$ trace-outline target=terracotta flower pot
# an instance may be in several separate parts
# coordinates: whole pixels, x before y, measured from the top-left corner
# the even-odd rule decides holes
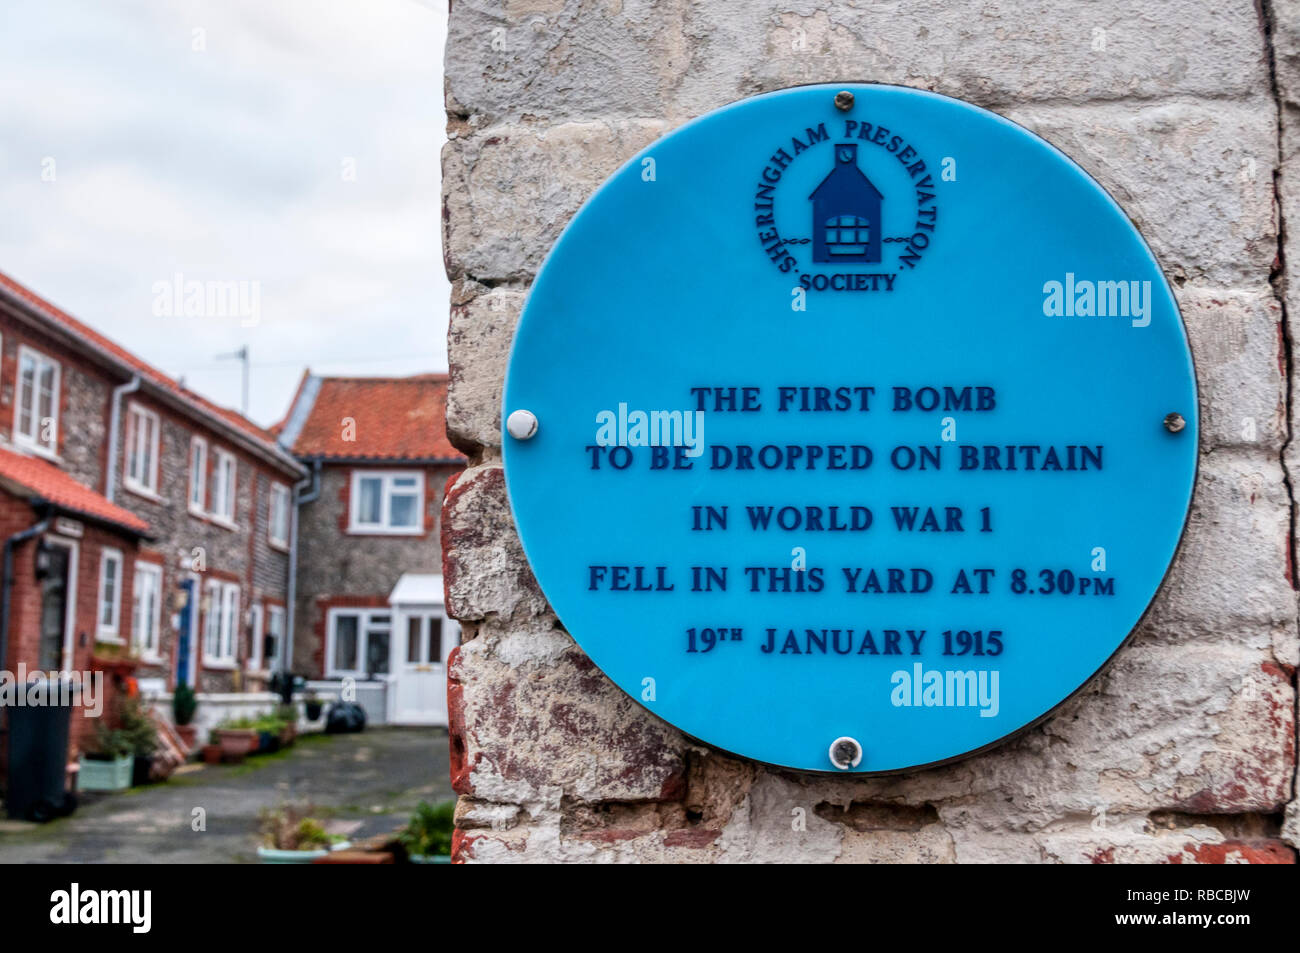
[[[197,727],[193,725],[178,725],[175,729],[177,735],[185,744],[189,749],[193,750],[196,744],[197,736]]]
[[[202,758],[205,763],[211,765],[220,764],[222,760],[222,749],[221,745],[213,743],[204,745],[202,749]]]
[[[218,740],[224,760],[235,762],[241,762],[246,755],[257,750],[258,740],[258,733],[250,729],[216,729],[215,734]]]

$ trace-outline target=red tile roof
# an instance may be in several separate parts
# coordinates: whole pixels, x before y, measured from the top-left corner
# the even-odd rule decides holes
[[[390,460],[434,460],[459,462],[465,459],[451,444],[446,435],[447,375],[425,374],[408,377],[319,378],[319,390],[300,430],[294,439],[291,450],[300,457]],[[353,440],[345,439],[343,419],[354,419]],[[308,389],[300,385],[299,396]]]
[[[177,381],[120,346],[102,334],[36,294],[7,275],[0,271],[0,287],[38,309],[57,326],[89,343],[130,368],[155,385],[211,414],[215,414],[251,438],[275,447],[275,438],[273,434],[231,409],[220,406],[183,386]]]
[[[109,523],[141,535],[147,534],[149,524],[132,513],[110,502],[104,497],[49,462],[0,447],[0,487],[31,500],[42,500],[53,504],[60,509],[102,522]]]

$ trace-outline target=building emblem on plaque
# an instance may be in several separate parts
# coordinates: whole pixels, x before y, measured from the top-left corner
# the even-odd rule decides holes
[[[933,248],[939,220],[938,171],[922,157],[921,146],[892,124],[865,116],[800,123],[766,149],[766,159],[757,177],[752,206],[757,237],[770,263],[808,292],[895,292],[900,277],[920,267]]]
[[[858,145],[854,143],[842,143],[835,146],[835,159],[831,171],[809,197],[812,204],[813,261],[819,263],[881,262],[881,206],[883,195],[860,169],[857,160]]]

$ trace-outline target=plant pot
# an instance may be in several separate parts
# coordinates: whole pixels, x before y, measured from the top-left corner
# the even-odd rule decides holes
[[[317,859],[325,856],[332,851],[343,850],[350,846],[350,842],[344,841],[327,848],[308,850],[284,850],[259,846],[258,851],[259,860],[266,864],[311,864]]]
[[[296,739],[297,730],[295,724],[291,723],[286,723],[280,734],[281,747],[287,747],[293,744]]]
[[[268,753],[278,751],[280,747],[280,739],[279,732],[275,733],[268,731],[258,731],[258,751]]]
[[[107,760],[84,756],[80,758],[77,786],[79,791],[119,791],[128,789],[131,785],[134,758],[130,754],[115,759]]]
[[[195,748],[197,740],[197,728],[193,725],[178,725],[175,729],[177,735],[186,746],[191,750]]]
[[[142,786],[150,783],[153,760],[152,756],[135,755],[133,759],[131,786]]]
[[[304,709],[307,720],[313,722],[318,720],[321,716],[323,709],[323,703],[319,701],[308,701],[304,703]]]
[[[213,743],[202,746],[202,758],[205,763],[210,765],[221,764],[223,752],[221,745]]]
[[[237,763],[242,761],[246,755],[256,750],[258,739],[258,733],[250,729],[216,729],[214,733],[220,746],[224,760]]]

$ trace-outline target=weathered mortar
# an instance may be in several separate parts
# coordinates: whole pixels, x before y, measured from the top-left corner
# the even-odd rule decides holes
[[[1101,2],[1074,9],[1044,2],[929,3],[853,9],[821,0],[620,2],[457,0],[446,54],[450,140],[443,154],[446,262],[453,284],[448,432],[472,458],[443,505],[443,546],[451,610],[465,625],[451,673],[460,860],[1215,862],[1294,862],[1300,829],[1295,803],[1297,604],[1293,578],[1293,495],[1300,450],[1290,437],[1296,399],[1288,384],[1300,273],[1300,199],[1300,0],[1250,4]],[[583,200],[629,156],[681,122],[740,97],[798,83],[848,81],[900,83],[950,94],[1000,112],[1060,146],[1108,189],[1141,229],[1175,288],[1194,350],[1203,410],[1201,477],[1183,548],[1149,618],[1108,670],[1040,727],[992,752],[938,769],[871,780],[804,775],[756,766],[699,747],[642,709],[600,674],[561,628],[532,578],[510,518],[500,463],[500,396],[510,338],[531,281],[550,246]]]

